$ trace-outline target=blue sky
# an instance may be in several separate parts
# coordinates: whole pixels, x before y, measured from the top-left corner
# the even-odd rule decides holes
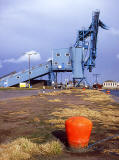
[[[92,15],[92,11],[99,9],[100,11],[100,18],[106,25],[110,27],[110,30],[107,31],[100,28],[98,35],[97,52],[96,67],[91,74],[86,73],[90,80],[94,81],[92,74],[97,73],[101,74],[99,79],[100,81],[109,80],[119,80],[119,71],[118,73],[119,65],[119,23],[118,19],[119,11],[119,0],[0,0],[0,76],[6,74],[15,70],[18,71],[25,69],[28,65],[27,61],[27,57],[24,56],[24,53],[33,50],[39,52],[40,56],[32,59],[32,65],[36,65],[43,62],[47,61],[51,56],[51,50],[54,48],[67,48],[75,43],[77,31],[83,27],[88,28],[91,22]]]

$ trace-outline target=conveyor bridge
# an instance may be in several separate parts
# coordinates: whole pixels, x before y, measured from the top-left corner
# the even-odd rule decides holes
[[[16,85],[22,82],[28,81],[29,79],[33,79],[44,76],[45,75],[49,75],[49,81],[51,84],[56,82],[57,80],[57,72],[72,72],[74,84],[79,85],[81,81],[85,80],[84,71],[86,67],[91,73],[92,71],[92,70],[95,66],[95,60],[97,56],[97,38],[99,26],[104,29],[108,28],[103,24],[101,20],[99,20],[99,16],[100,12],[99,11],[95,11],[92,16],[92,20],[91,24],[87,30],[86,29],[80,30],[78,32],[77,38],[75,43],[72,47],[60,49],[54,49],[53,52],[52,56],[52,60],[51,60],[44,64],[41,64],[37,66],[30,68],[30,72],[29,69],[20,72],[11,74],[4,77],[0,79],[0,87],[8,87]]]

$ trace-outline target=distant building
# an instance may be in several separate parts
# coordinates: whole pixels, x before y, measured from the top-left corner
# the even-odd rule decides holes
[[[103,88],[110,88],[114,89],[119,88],[119,82],[114,81],[110,80],[106,80],[108,81],[103,82]]]

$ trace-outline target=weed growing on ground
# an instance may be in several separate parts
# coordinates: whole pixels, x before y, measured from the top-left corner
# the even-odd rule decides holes
[[[63,149],[63,148],[60,142],[59,141],[55,141],[47,142],[48,143],[37,145],[39,144],[34,143],[29,140],[25,138],[19,138],[14,141],[5,145],[1,145],[0,148],[0,160],[30,160],[28,159],[33,160],[31,159],[36,160],[35,156],[36,157],[40,157],[39,158],[42,156],[46,157],[48,156],[57,155],[61,153]]]
[[[49,102],[63,102],[59,99],[51,99],[49,100],[47,101]]]

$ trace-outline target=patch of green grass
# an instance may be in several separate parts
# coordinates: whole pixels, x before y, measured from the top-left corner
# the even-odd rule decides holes
[[[33,122],[34,126],[36,129],[36,131],[31,134],[25,137],[27,138],[31,140],[31,141],[40,144],[38,143],[43,143],[51,140],[55,140],[55,139],[52,134],[52,132],[54,129],[54,124],[53,126],[49,124],[45,123],[42,121],[38,123]]]

